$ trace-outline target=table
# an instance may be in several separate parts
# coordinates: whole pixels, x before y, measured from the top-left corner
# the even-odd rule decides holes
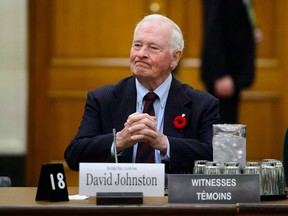
[[[74,200],[62,202],[35,201],[37,187],[11,187],[9,188],[0,188],[0,215],[52,215],[83,215],[87,216],[98,215],[107,215],[111,216],[122,215],[133,215],[142,216],[147,215],[151,216],[156,215],[163,215],[167,216],[178,215],[262,215],[288,215],[288,200],[274,201],[267,201],[259,203],[248,203],[226,204],[178,204],[168,203],[168,197],[144,197],[144,203],[140,205],[114,205],[110,206],[102,205],[96,205],[96,198],[94,197],[84,200]],[[70,195],[78,194],[78,187],[72,187],[68,189],[69,196]]]

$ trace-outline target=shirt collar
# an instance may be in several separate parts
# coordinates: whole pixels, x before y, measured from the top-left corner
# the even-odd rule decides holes
[[[154,90],[154,94],[155,92],[158,96],[160,101],[160,106],[163,108],[165,106],[167,99],[169,90],[171,85],[172,80],[172,76],[170,73],[169,75],[165,81],[159,86]],[[137,99],[137,103],[140,105],[142,105],[144,96],[150,91],[144,87],[138,80],[136,77],[136,83]]]

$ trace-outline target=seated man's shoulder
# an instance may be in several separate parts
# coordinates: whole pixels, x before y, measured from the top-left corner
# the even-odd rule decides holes
[[[89,90],[89,94],[92,94],[93,96],[102,97],[109,97],[115,93],[113,92],[121,92],[124,87],[124,89],[128,86],[126,85],[130,85],[134,82],[131,82],[133,78],[134,77],[128,77],[119,81],[118,83],[114,84],[107,84],[103,86],[94,89],[90,91]]]

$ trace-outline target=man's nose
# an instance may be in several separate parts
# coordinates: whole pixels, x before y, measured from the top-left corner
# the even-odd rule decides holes
[[[147,47],[143,46],[142,46],[140,50],[137,52],[137,56],[140,57],[146,57],[147,55]]]

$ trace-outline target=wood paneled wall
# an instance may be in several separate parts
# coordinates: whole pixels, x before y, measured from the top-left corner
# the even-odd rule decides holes
[[[184,55],[176,75],[182,82],[187,83],[196,88],[204,89],[199,77],[199,71],[202,31],[202,15],[201,0],[111,0],[107,1],[99,0],[29,0],[29,22],[30,26],[29,45],[30,50],[29,59],[30,71],[29,134],[28,185],[37,185],[41,164],[59,161],[65,164],[63,157],[65,148],[76,133],[83,113],[87,91],[109,83],[114,83],[131,74],[129,67],[129,54],[135,25],[144,15],[154,12],[166,15],[175,21],[182,28],[185,40],[185,46]],[[247,160],[260,160],[264,158],[275,158],[282,159],[282,144],[288,121],[288,88],[284,80],[288,80],[287,69],[287,52],[288,48],[286,39],[288,34],[287,15],[287,0],[255,0],[257,18],[264,34],[264,40],[258,48],[257,61],[257,78],[252,88],[246,90],[242,97],[240,121],[247,126]],[[79,174],[66,169],[68,186],[77,185]]]

